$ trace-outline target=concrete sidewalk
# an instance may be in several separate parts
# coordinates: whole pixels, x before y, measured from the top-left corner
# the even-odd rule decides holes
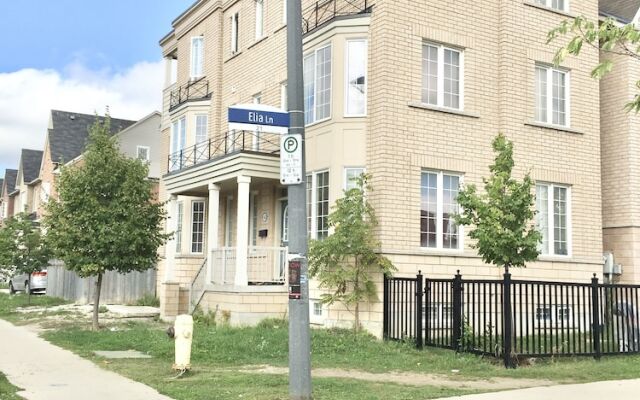
[[[607,381],[582,384],[563,385],[543,387],[538,387],[523,389],[506,391],[495,393],[489,393],[446,398],[446,400],[529,400],[626,400],[635,400],[640,398],[640,379],[633,380]]]
[[[153,389],[112,372],[101,369],[91,362],[51,344],[25,328],[17,327],[0,319],[0,369],[14,385],[24,389],[19,394],[28,400],[113,400],[117,399],[130,400],[172,400],[168,397],[161,395]]]

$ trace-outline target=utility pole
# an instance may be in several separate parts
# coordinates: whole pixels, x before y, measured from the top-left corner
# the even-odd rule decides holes
[[[290,121],[289,135],[298,134],[302,136],[302,179],[300,183],[288,186],[289,237],[290,271],[292,271],[291,263],[296,263],[299,286],[297,296],[291,293],[293,273],[289,274],[290,293],[289,298],[289,391],[291,400],[308,400],[312,399],[311,376],[311,358],[309,308],[308,265],[307,259],[308,243],[306,201],[306,179],[304,125],[303,60],[302,37],[302,11],[301,0],[287,0],[287,69],[288,73],[287,90]]]

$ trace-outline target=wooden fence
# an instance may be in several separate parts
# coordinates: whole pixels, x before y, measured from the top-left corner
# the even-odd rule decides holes
[[[156,269],[151,269],[143,272],[134,272],[126,274],[121,274],[114,272],[108,272],[103,276],[100,304],[128,304],[133,303],[147,294],[156,295]],[[81,278],[74,272],[66,270],[63,263],[58,261],[52,261],[48,267],[47,295],[62,298],[79,303],[92,303],[95,287],[95,278]]]

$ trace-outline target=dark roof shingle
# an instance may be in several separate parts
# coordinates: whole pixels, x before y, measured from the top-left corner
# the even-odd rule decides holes
[[[23,179],[24,183],[29,183],[33,181],[38,178],[41,166],[42,161],[43,151],[37,150],[26,149],[22,149],[20,164],[20,168],[22,169],[23,173]]]
[[[7,187],[7,193],[11,193],[15,190],[15,186],[17,177],[17,173],[18,171],[14,169],[6,169],[4,179],[5,182]]]
[[[640,8],[640,0],[600,0],[599,7],[600,14],[607,16],[613,17],[624,23],[631,23]]]
[[[48,129],[49,145],[52,161],[56,163],[65,163],[74,159],[82,154],[86,146],[89,135],[89,128],[96,122],[96,118],[103,122],[104,117],[99,117],[92,115],[61,111],[55,110],[51,110],[51,116],[53,129]],[[117,133],[135,123],[135,121],[121,119],[111,118],[111,134]]]

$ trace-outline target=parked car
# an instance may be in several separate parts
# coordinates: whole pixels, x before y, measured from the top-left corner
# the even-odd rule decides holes
[[[18,291],[22,291],[26,294],[33,293],[46,293],[47,285],[47,270],[46,269],[31,274],[31,281],[30,283],[27,274],[19,274],[12,276],[9,282],[9,288],[11,295]]]

